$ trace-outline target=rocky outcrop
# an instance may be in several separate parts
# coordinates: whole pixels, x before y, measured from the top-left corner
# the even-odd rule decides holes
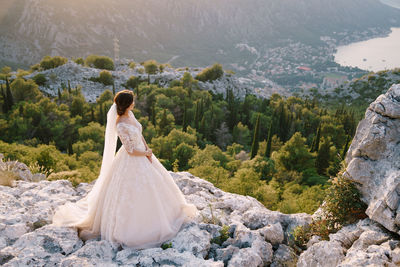
[[[267,209],[254,198],[225,192],[215,187],[210,183],[186,172],[172,173],[175,181],[189,202],[195,204],[200,211],[199,217],[193,222],[184,224],[176,236],[172,239],[166,242],[170,247],[136,250],[97,238],[84,242],[79,239],[75,230],[64,227],[55,227],[50,225],[52,216],[56,207],[68,201],[75,201],[83,197],[91,189],[92,184],[81,183],[76,189],[67,180],[49,181],[45,180],[38,182],[17,181],[14,187],[0,186],[0,265],[10,266],[33,265],[38,266],[60,264],[64,266],[76,265],[81,266],[104,265],[110,266],[127,265],[150,266],[168,265],[173,266],[265,266],[270,264],[274,266],[292,266],[297,260],[297,256],[287,244],[288,236],[291,230],[298,225],[310,223],[311,216],[304,214],[289,215]],[[223,225],[229,228],[227,239],[219,239]]]
[[[322,241],[315,243],[299,256],[297,267],[315,266],[334,267],[339,266],[343,267],[366,266],[398,266],[400,263],[399,251],[400,253],[400,241],[389,232],[378,224],[369,219],[365,219],[355,224],[346,226],[336,233],[329,236],[329,241]]]
[[[56,68],[37,72],[24,76],[27,79],[31,79],[38,74],[42,74],[46,77],[47,82],[39,87],[41,91],[53,96],[57,96],[58,89],[67,86],[69,82],[71,87],[81,86],[83,95],[88,102],[95,102],[97,97],[107,89],[112,91],[112,85],[104,85],[99,82],[95,82],[89,79],[98,77],[102,70],[94,68],[82,66],[72,61],[68,61],[67,63]],[[236,97],[240,98],[244,98],[247,92],[252,92],[259,97],[263,98],[268,97],[273,93],[271,90],[263,89],[254,90],[255,86],[251,80],[238,77],[225,73],[220,79],[210,82],[198,82],[199,88],[203,90],[208,90],[226,95],[226,88],[231,88]],[[130,60],[124,59],[116,64],[116,69],[110,72],[114,79],[114,84],[117,92],[124,89],[126,81],[132,76],[138,77],[143,81],[147,81],[148,77],[141,65],[137,66],[133,69],[129,67]],[[194,78],[204,68],[171,68],[167,66],[162,73],[158,73],[150,76],[150,82],[158,84],[163,87],[169,86],[172,81],[181,79],[185,72],[189,72]]]
[[[400,241],[397,234],[400,234],[400,214],[399,210],[400,190],[400,85],[393,85],[386,94],[381,95],[370,105],[365,114],[365,118],[360,122],[346,158],[347,167],[344,175],[356,182],[362,194],[362,199],[368,206],[366,213],[369,217],[354,224],[346,226],[336,233],[329,235],[329,241],[320,241],[316,236],[310,240],[306,250],[299,257],[297,266],[301,267],[306,266],[340,266],[344,267],[357,266],[400,266]]]
[[[346,161],[348,165],[345,174],[352,180],[359,183],[359,187],[363,197],[363,201],[369,205],[365,213],[373,220],[379,223],[392,232],[400,233],[400,211],[399,207],[400,195],[400,85],[393,85],[386,94],[381,95],[370,105],[365,114],[365,118],[359,123],[355,136],[347,154]]]

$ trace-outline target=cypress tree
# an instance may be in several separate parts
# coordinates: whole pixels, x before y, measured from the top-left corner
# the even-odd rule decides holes
[[[195,128],[198,129],[199,127],[199,116],[200,118],[199,113],[199,101],[196,101],[196,105],[195,116],[194,115],[195,121]]]
[[[94,122],[95,121],[94,112],[93,105],[91,105],[91,121]]]
[[[7,113],[8,110],[7,111],[7,107],[8,109],[6,99],[6,94],[4,90],[2,83],[0,86],[3,102],[2,108],[3,112],[3,113]]]
[[[350,140],[350,136],[348,135],[347,134],[346,142],[345,146],[342,152],[342,156],[341,154],[342,159],[345,159],[345,157],[347,153],[347,151],[349,147]]]
[[[318,151],[316,159],[315,164],[318,174],[322,175],[326,175],[326,171],[329,166],[330,156],[330,142],[329,138],[322,138],[322,142],[320,147],[318,150]]]
[[[318,152],[319,148],[320,141],[321,135],[321,126],[319,125],[317,132],[317,134],[315,138],[315,142],[313,142],[313,145],[310,152]]]
[[[187,104],[186,101],[184,107],[183,122],[183,131],[186,132],[188,124],[187,126],[187,124],[188,120],[187,122]]]
[[[280,139],[284,142],[288,141],[287,140],[289,128],[288,122],[289,120],[288,115],[287,113],[283,102],[281,102],[278,108],[279,115],[278,124],[279,130],[278,135]]]
[[[203,134],[203,137],[206,137],[205,128],[205,118],[203,115],[200,123],[200,128],[199,132]]]
[[[99,120],[98,120],[100,124],[104,125],[102,124],[104,124],[103,121],[103,117],[104,119],[102,104],[100,104],[99,107]]]
[[[68,91],[71,95],[72,92],[70,84],[70,80],[68,80]]]
[[[105,104],[103,107],[103,123],[105,126],[107,119],[107,107]]]
[[[204,101],[202,97],[200,101],[199,114],[199,121],[202,116],[204,111]]]
[[[209,131],[209,138],[212,140],[210,141],[215,141],[215,130],[216,120],[214,120],[214,110],[212,102],[211,104],[211,111],[210,109],[211,116],[209,122],[210,122]]]
[[[72,155],[73,154],[72,141],[70,137],[68,140],[68,144],[67,151],[68,155]]]
[[[160,133],[163,135],[167,134],[166,133],[166,131],[168,124],[166,109],[164,109],[163,114],[161,118],[159,126],[160,130]]]
[[[60,88],[58,88],[58,100],[61,101],[61,96],[62,98]]]
[[[252,141],[251,155],[251,159],[255,157],[257,153],[259,145],[259,136],[260,118],[260,114],[258,114],[254,131],[253,142]]]
[[[190,99],[192,97],[193,89],[192,91],[192,86],[189,86],[188,89],[188,95]]]
[[[156,121],[155,106],[155,102],[153,102],[151,107],[152,117],[151,117],[153,125],[156,126]]]
[[[270,125],[268,132],[267,143],[265,155],[265,157],[270,158],[271,154],[272,142],[272,119]]]
[[[8,79],[8,77],[6,77],[6,96],[7,110],[9,111],[11,110],[13,105],[14,105],[14,100],[11,92],[10,85]]]
[[[228,117],[227,122],[228,128],[232,131],[234,127],[237,123],[236,122],[237,118],[236,117],[237,114],[236,109],[236,103],[234,95],[232,89],[228,88],[230,89],[227,89],[227,93],[228,113]]]
[[[115,82],[113,82],[112,89],[113,96],[115,96],[116,92],[115,91]]]

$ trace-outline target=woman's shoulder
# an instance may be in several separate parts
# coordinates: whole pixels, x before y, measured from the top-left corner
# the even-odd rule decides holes
[[[128,122],[122,121],[118,121],[116,124],[117,129],[129,129],[133,131],[136,131],[136,127]]]

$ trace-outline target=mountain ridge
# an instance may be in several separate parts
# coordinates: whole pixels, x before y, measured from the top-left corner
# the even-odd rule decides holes
[[[329,1],[293,1],[278,4],[272,0],[267,1],[253,0],[251,4],[240,1],[225,0],[216,2],[210,1],[177,1],[159,2],[154,0],[148,1],[135,1],[121,0],[117,2],[95,1],[69,1],[62,5],[58,2],[46,0],[35,1],[23,0],[7,0],[8,10],[0,19],[0,43],[3,47],[0,55],[0,59],[12,62],[31,64],[47,54],[56,55],[86,56],[89,51],[98,54],[113,55],[113,37],[120,39],[121,57],[136,57],[140,60],[151,56],[159,61],[165,61],[179,55],[175,62],[181,65],[190,65],[194,63],[201,66],[212,64],[214,60],[223,62],[237,61],[235,44],[244,43],[260,48],[274,44],[277,40],[289,38],[320,43],[319,37],[343,30],[362,30],[368,27],[382,26],[400,23],[398,16],[400,12],[375,0]]]

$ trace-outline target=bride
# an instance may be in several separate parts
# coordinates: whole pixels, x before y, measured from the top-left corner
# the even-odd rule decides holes
[[[75,227],[81,239],[86,240],[100,236],[104,239],[134,248],[139,249],[159,246],[176,235],[183,223],[194,220],[199,214],[196,206],[187,203],[182,193],[167,170],[152,153],[142,135],[142,126],[136,119],[132,111],[134,105],[133,93],[127,89],[117,93],[114,98],[114,102],[107,114],[107,120],[103,158],[99,176],[90,192],[83,198],[75,203],[69,202],[57,208],[53,217],[53,225],[60,226]],[[121,139],[122,146],[115,155],[117,136]]]

